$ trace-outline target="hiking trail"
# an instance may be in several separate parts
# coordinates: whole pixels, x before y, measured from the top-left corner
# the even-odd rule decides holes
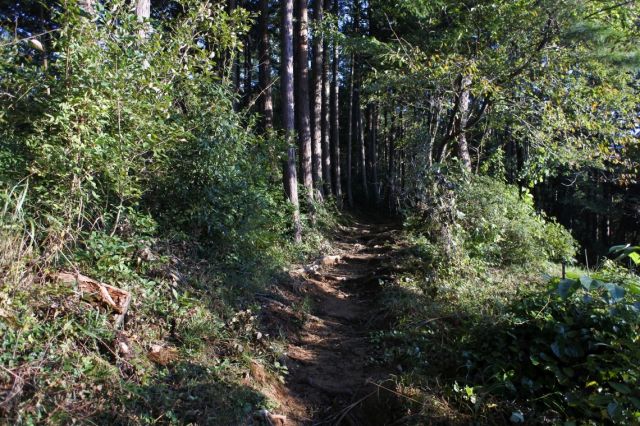
[[[284,385],[276,387],[270,396],[279,402],[281,416],[276,416],[268,421],[274,424],[293,425],[377,425],[388,424],[394,420],[394,395],[381,384],[393,372],[375,363],[376,349],[370,340],[370,334],[384,319],[384,313],[380,310],[377,300],[383,282],[391,280],[394,271],[393,258],[396,251],[399,231],[397,225],[355,222],[341,227],[334,239],[335,253],[320,258],[311,264],[288,272],[291,278],[285,285],[280,284],[272,288],[272,294],[262,299],[271,321],[285,336],[288,343],[286,355],[283,360],[288,369]]]

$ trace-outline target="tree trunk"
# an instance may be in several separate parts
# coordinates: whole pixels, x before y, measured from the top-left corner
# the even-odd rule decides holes
[[[341,171],[340,148],[340,143],[339,136],[340,132],[339,115],[339,83],[338,79],[339,67],[339,58],[337,42],[337,38],[334,37],[332,49],[332,75],[331,98],[331,117],[332,139],[331,137],[332,157],[331,161],[332,167],[332,180],[334,192],[337,202],[338,207],[342,208],[342,192]],[[338,0],[335,0],[333,6],[334,15],[338,17]]]
[[[389,207],[393,213],[395,212],[396,180],[396,156],[395,143],[396,133],[394,116],[395,108],[392,107],[392,111],[390,119],[389,151],[388,156],[388,185]]]
[[[141,38],[145,38],[149,29],[148,26],[148,22],[147,22],[150,17],[150,0],[136,0],[136,6],[135,10],[138,22],[142,23],[142,28],[138,31]]]
[[[296,242],[301,242],[301,228],[298,195],[297,184],[295,152],[295,148],[292,142],[295,129],[294,120],[293,68],[293,0],[283,0],[282,27],[281,26],[282,35],[282,44],[281,49],[282,53],[281,68],[282,111],[284,131],[289,145],[287,155],[287,160],[285,168],[285,190],[288,190],[288,197],[293,207],[294,212],[293,217],[294,237]]]
[[[240,78],[240,69],[237,56],[237,52],[234,50],[227,50],[225,53],[225,62],[227,65],[230,61],[231,71],[231,77],[232,89],[234,94],[233,103],[233,108],[236,112],[239,107],[237,99],[239,90]],[[229,14],[233,13],[237,6],[236,0],[228,0],[228,12]]]
[[[376,206],[379,205],[380,195],[380,188],[378,178],[378,163],[377,165],[378,157],[378,106],[374,104],[372,105],[371,124],[371,141],[370,162],[373,196],[374,202]]]
[[[353,208],[354,206],[352,183],[352,171],[353,167],[352,162],[352,142],[354,123],[353,117],[354,99],[354,81],[355,57],[353,53],[351,56],[350,72],[349,85],[348,118],[347,155],[346,167],[347,179],[347,196],[349,207]]]
[[[354,65],[354,108],[356,131],[356,135],[358,147],[358,164],[360,171],[360,176],[362,185],[362,189],[366,200],[368,203],[369,195],[367,185],[366,154],[361,106],[360,97],[360,73],[358,67]],[[359,35],[360,32],[360,0],[354,0],[354,32]],[[357,58],[354,63],[359,64]]]
[[[360,175],[362,187],[366,201],[369,202],[369,197],[367,173],[367,162],[366,147],[364,135],[364,130],[361,107],[360,104],[360,94],[358,85],[356,85],[355,94],[355,107],[357,131],[359,154]]]
[[[298,32],[297,39],[296,60],[297,64],[296,69],[297,73],[296,96],[296,117],[298,133],[298,140],[301,153],[301,164],[302,182],[305,188],[308,201],[313,200],[313,188],[311,154],[310,117],[309,106],[308,55],[308,13],[306,0],[297,0],[297,8]]]
[[[322,129],[323,115],[322,110],[323,82],[322,78],[323,66],[323,41],[318,31],[314,31],[313,38],[313,124],[312,138],[313,152],[313,182],[320,199],[324,191],[322,185],[323,171],[322,142]],[[323,21],[323,0],[314,0],[314,19],[317,29]]]
[[[330,61],[329,57],[330,49],[325,37],[323,41],[322,72],[322,147],[323,177],[324,191],[326,195],[333,194],[331,182],[331,172],[330,127],[330,90],[329,73]],[[329,1],[325,0],[325,10],[330,7]]]
[[[273,126],[273,109],[271,83],[271,64],[269,38],[268,25],[269,27],[269,0],[260,0],[260,50],[259,81],[261,97],[260,107],[262,115],[262,121],[264,130],[270,130]]]
[[[459,97],[460,95],[456,129],[458,134],[457,138],[458,156],[464,167],[469,172],[471,172],[471,162],[467,140],[466,133],[466,129],[469,112],[469,108],[471,77],[469,76],[461,76],[460,78]]]
[[[252,63],[251,52],[252,46],[251,39],[251,35],[247,33],[244,48],[244,67],[243,102],[243,107],[246,107],[250,102],[252,94]]]

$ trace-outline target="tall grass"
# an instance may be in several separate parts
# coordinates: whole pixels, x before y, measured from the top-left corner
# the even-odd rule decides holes
[[[35,255],[35,222],[26,217],[24,210],[24,206],[27,199],[29,188],[28,181],[5,189],[0,193],[0,200],[2,207],[0,214],[0,289],[14,288],[29,278],[28,265]]]

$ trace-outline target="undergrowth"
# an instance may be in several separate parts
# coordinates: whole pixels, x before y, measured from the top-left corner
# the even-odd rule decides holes
[[[432,216],[419,214],[409,220],[406,238],[409,247],[402,261],[402,274],[385,291],[384,304],[393,320],[389,328],[373,333],[372,340],[384,354],[379,361],[394,366],[398,372],[398,384],[412,413],[408,423],[419,424],[426,421],[445,424],[509,424],[516,423],[545,424],[631,424],[640,420],[639,370],[635,361],[639,355],[640,323],[640,279],[632,272],[608,260],[592,272],[570,267],[566,279],[561,279],[561,266],[550,262],[572,258],[574,244],[568,234],[557,225],[537,215],[525,197],[518,197],[516,189],[493,191],[505,185],[486,178],[475,178],[460,197],[453,185],[443,185],[439,190],[447,193],[428,208]],[[447,223],[433,222],[444,217],[451,218]],[[480,221],[479,216],[494,219]]]
[[[11,96],[0,97],[0,273],[0,419],[10,424],[68,424],[72,422],[106,424],[234,424],[250,422],[255,411],[272,405],[250,373],[258,364],[273,381],[282,376],[282,341],[262,330],[255,294],[277,279],[290,262],[299,262],[327,246],[323,233],[334,225],[335,208],[328,206],[304,206],[305,244],[291,245],[291,207],[281,192],[280,165],[284,151],[283,138],[274,133],[257,136],[252,117],[233,112],[233,96],[215,59],[239,47],[234,33],[246,30],[249,18],[243,8],[230,15],[212,4],[186,0],[178,2],[183,11],[140,40],[140,26],[126,1],[111,2],[108,10],[97,1],[96,23],[74,6],[50,10],[56,26],[53,60],[43,67],[36,44],[6,42],[0,49],[0,87]],[[132,299],[123,324],[116,326],[112,306],[80,289],[80,275],[130,293]],[[75,282],[60,280],[61,271],[76,277]]]

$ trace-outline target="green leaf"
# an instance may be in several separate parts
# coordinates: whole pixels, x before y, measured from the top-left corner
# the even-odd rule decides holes
[[[606,283],[604,286],[608,291],[611,298],[613,302],[618,302],[624,299],[625,293],[626,293],[624,288],[614,283]]]
[[[612,382],[609,382],[609,385],[614,389],[619,392],[623,394],[627,394],[631,393],[631,389],[626,385],[621,383]]]
[[[625,244],[627,245],[618,245],[610,247],[609,251],[609,255],[610,254],[616,253],[629,247],[630,247],[630,244]]]
[[[582,286],[588,291],[592,289],[592,284],[594,280],[589,277],[590,276],[582,275],[579,280]]]
[[[564,299],[568,298],[572,292],[572,290],[574,287],[576,283],[576,281],[569,279],[561,279],[558,285],[557,291],[560,296]]]

